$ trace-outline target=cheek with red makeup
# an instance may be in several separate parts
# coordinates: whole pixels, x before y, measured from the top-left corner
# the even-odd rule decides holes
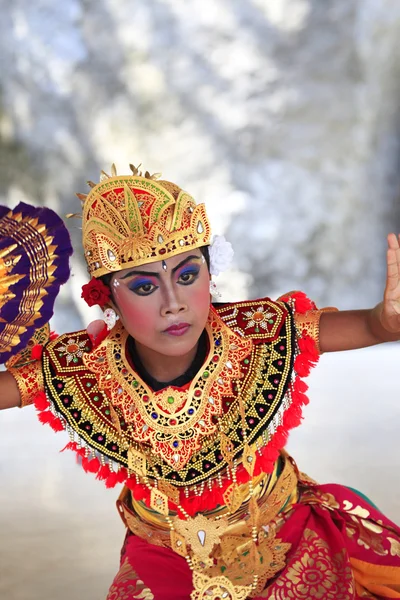
[[[112,283],[113,296],[123,323],[128,332],[137,340],[153,335],[156,327],[157,317],[156,306],[153,307],[154,301],[154,297],[152,302],[151,296],[145,297],[136,295],[127,285],[120,283],[117,279]]]
[[[183,354],[195,346],[204,328],[208,317],[210,301],[209,286],[209,277],[207,269],[203,269],[196,274],[196,269],[187,264],[175,274],[171,287],[165,286],[156,278],[139,276],[126,283],[115,279],[112,284],[113,294],[123,325],[133,338],[145,346],[164,354],[173,355]],[[171,323],[187,322],[190,326],[185,334],[180,336],[168,335],[167,329]],[[180,309],[176,313],[166,310],[165,297],[169,293],[177,296]],[[195,278],[193,284],[185,285],[178,283],[185,279],[190,281],[191,277]],[[152,294],[142,295],[136,291],[151,290]]]

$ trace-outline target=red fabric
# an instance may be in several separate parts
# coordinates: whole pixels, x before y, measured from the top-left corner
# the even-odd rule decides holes
[[[292,545],[286,557],[286,566],[273,580],[267,582],[263,597],[278,600],[300,599],[309,600],[360,600],[365,597],[383,600],[400,597],[400,556],[396,551],[396,543],[400,543],[400,529],[356,494],[344,486],[329,484],[320,486],[305,486],[300,501],[287,514],[277,537]],[[136,536],[128,534],[121,556],[121,570],[117,575],[106,600],[127,599],[151,596],[129,595],[129,589],[134,589],[140,580],[151,592],[155,600],[189,600],[192,589],[192,574],[185,560],[171,550],[152,545]],[[385,584],[379,593],[373,593],[377,571]],[[359,582],[368,579],[368,564],[374,571],[370,588]],[[352,562],[366,566],[366,570],[362,575],[352,569]]]

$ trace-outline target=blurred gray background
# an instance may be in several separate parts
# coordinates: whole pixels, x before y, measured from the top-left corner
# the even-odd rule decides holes
[[[365,307],[380,300],[382,291],[386,232],[400,227],[399,196],[400,4],[393,0],[270,0],[148,0],[50,1],[2,0],[0,34],[1,75],[0,80],[0,201],[13,205],[21,198],[53,207],[62,214],[81,210],[75,191],[87,192],[86,179],[98,180],[99,172],[115,162],[120,173],[128,173],[130,161],[176,182],[207,205],[216,233],[224,233],[236,248],[234,271],[221,282],[226,299],[278,294],[293,288],[305,289],[318,303]],[[87,275],[81,261],[78,222],[68,223],[75,242],[74,277],[63,296],[75,299]],[[84,309],[67,304],[63,309],[76,313]]]
[[[235,267],[217,280],[225,301],[268,295],[273,297],[292,289],[302,289],[320,304],[346,308],[371,306],[380,301],[384,285],[386,233],[400,229],[399,191],[400,177],[400,3],[393,0],[76,0],[52,1],[0,0],[0,203],[12,206],[21,200],[52,207],[61,214],[81,210],[75,191],[86,192],[86,179],[96,180],[115,161],[119,173],[128,173],[130,161],[177,183],[207,206],[216,234],[225,234],[235,247]],[[124,534],[112,506],[117,492],[108,492],[74,466],[73,457],[56,454],[66,441],[36,423],[32,409],[14,410],[0,416],[0,598],[7,600],[80,599],[103,599],[118,562],[118,548]],[[400,484],[398,480],[398,345],[326,357],[311,381],[313,402],[307,409],[305,423],[291,438],[290,450],[298,457],[302,468],[321,481],[336,481],[362,488],[394,519],[400,520]],[[98,315],[80,300],[80,287],[88,278],[81,258],[79,221],[68,222],[74,243],[73,276],[58,298],[53,327],[60,332],[79,328]]]

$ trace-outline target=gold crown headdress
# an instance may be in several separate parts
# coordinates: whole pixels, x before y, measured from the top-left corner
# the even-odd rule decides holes
[[[118,176],[113,164],[111,177],[102,171],[100,184],[88,182],[92,189],[88,195],[77,194],[83,203],[83,244],[89,272],[93,277],[99,277],[108,273],[168,258],[189,250],[210,244],[211,231],[204,204],[197,205],[191,196],[169,181],[156,181],[157,174],[152,176],[147,172],[143,175],[137,168],[130,164],[133,175]]]

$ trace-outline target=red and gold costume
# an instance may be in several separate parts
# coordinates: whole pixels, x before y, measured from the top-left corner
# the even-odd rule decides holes
[[[266,598],[283,600],[299,598],[309,599],[400,598],[400,530],[358,494],[340,485],[319,485],[302,474],[284,450],[289,430],[300,424],[302,406],[308,402],[304,380],[318,360],[318,325],[320,313],[302,292],[294,292],[276,301],[268,299],[211,306],[205,330],[205,355],[201,366],[185,385],[152,390],[133,361],[129,349],[129,337],[120,322],[95,346],[85,330],[43,341],[46,330],[37,331],[32,358],[19,353],[8,365],[19,387],[23,404],[35,403],[41,421],[71,436],[67,447],[78,454],[83,468],[111,487],[124,483],[117,505],[128,532],[122,553],[121,568],[109,591],[108,600],[128,600],[136,598],[183,600]],[[134,177],[105,177],[84,199],[84,237],[90,273],[98,276],[137,264],[154,261],[209,243],[209,228],[204,210],[172,183],[155,182],[134,172]],[[140,245],[135,245],[130,232],[134,232]]]

